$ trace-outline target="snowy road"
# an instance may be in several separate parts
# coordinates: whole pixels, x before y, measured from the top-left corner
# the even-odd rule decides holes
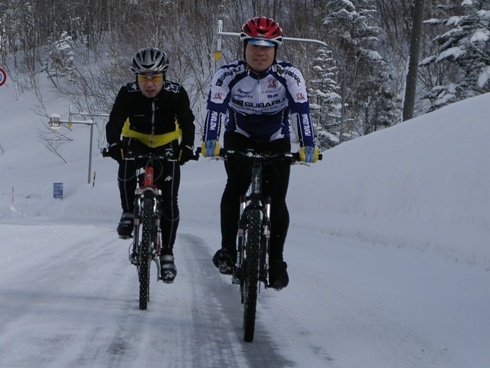
[[[176,244],[176,258],[179,274],[174,284],[168,285],[152,280],[150,304],[147,311],[138,310],[138,288],[136,272],[127,259],[128,241],[117,239],[112,225],[0,225],[0,366],[9,368],[108,367],[273,367],[356,367],[365,366],[453,368],[467,366],[480,367],[487,350],[489,321],[486,311],[486,287],[478,281],[486,274],[474,268],[432,258],[423,253],[374,245],[366,248],[338,238],[337,243],[310,254],[302,253],[304,260],[294,255],[297,265],[291,264],[292,284],[283,291],[265,290],[259,296],[256,336],[254,343],[244,343],[241,327],[242,309],[236,284],[232,286],[228,276],[219,275],[210,261],[212,250],[196,233],[215,243],[212,232],[182,228]],[[319,234],[309,239],[314,243],[333,242],[336,237]]]
[[[179,275],[174,284],[168,285],[152,280],[150,305],[147,311],[138,310],[138,288],[135,268],[129,264],[125,255],[128,242],[115,239],[113,229],[89,226],[83,227],[2,226],[4,242],[8,237],[12,247],[3,247],[0,274],[0,362],[8,362],[8,367],[172,367],[264,367],[285,367],[289,364],[278,355],[269,337],[263,331],[258,342],[250,345],[242,342],[240,303],[236,287],[221,280],[221,276],[213,269],[207,249],[199,245],[200,239],[183,233],[179,238],[179,251],[177,258]],[[25,237],[39,240],[29,244],[24,241]]]

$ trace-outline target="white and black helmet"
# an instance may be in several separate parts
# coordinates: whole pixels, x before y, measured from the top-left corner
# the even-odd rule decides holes
[[[154,73],[161,72],[165,75],[168,69],[169,65],[169,61],[166,53],[162,51],[157,48],[153,48],[147,47],[148,48],[141,49],[133,56],[131,69],[135,74],[142,73]]]

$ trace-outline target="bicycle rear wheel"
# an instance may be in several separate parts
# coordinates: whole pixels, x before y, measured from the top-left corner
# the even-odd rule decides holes
[[[245,258],[245,269],[243,274],[242,291],[242,295],[244,307],[244,317],[243,321],[244,341],[249,342],[253,342],[255,327],[258,284],[259,256],[261,236],[261,221],[260,210],[250,210],[246,213],[248,225],[245,236],[246,245],[245,248],[246,253]]]
[[[143,203],[142,229],[141,242],[140,259],[138,271],[139,277],[139,309],[146,311],[150,296],[150,291],[149,287],[150,283],[150,269],[152,257],[151,252],[151,246],[153,230],[153,198],[144,198]]]

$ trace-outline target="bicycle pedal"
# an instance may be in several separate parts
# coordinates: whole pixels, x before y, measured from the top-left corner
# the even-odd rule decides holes
[[[220,273],[223,274],[227,275],[231,275],[233,272],[233,268],[228,265],[229,264],[221,263],[218,268]]]
[[[174,273],[167,271],[163,271],[163,274],[161,271],[159,278],[163,283],[168,284],[172,284],[174,281],[176,277],[176,272]]]
[[[131,239],[134,237],[131,235],[127,236],[123,235],[119,235],[119,238],[124,240]]]
[[[129,257],[128,257],[131,264],[137,266],[139,265],[138,259],[138,255],[135,253],[131,254],[130,253]]]

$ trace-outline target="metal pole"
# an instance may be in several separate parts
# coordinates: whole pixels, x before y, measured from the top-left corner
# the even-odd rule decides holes
[[[93,121],[90,125],[90,137],[89,152],[89,156],[88,175],[88,184],[92,183],[91,182],[91,172],[92,160],[92,156],[93,148],[92,150],[93,140],[93,129],[94,123]]]
[[[221,53],[222,49],[222,39],[221,35],[223,26],[223,22],[222,20],[218,20],[218,36],[219,36],[217,40],[217,46],[216,51],[220,53]]]
[[[80,113],[72,113],[70,109],[69,110],[69,124],[73,124],[90,125],[90,134],[89,147],[88,168],[88,184],[92,183],[91,182],[91,169],[92,163],[93,141],[93,127],[95,123],[95,122],[91,120],[83,121],[74,121],[72,118],[73,115],[88,115],[90,114]]]
[[[99,116],[108,117],[110,114],[102,114],[80,113],[75,113],[71,112],[71,107],[69,107],[69,116],[68,121],[64,121],[60,120],[59,115],[55,114],[51,115],[49,123],[50,129],[59,129],[61,124],[67,124],[70,128],[73,124],[90,125],[90,136],[89,147],[88,170],[88,184],[92,183],[91,182],[91,178],[93,149],[93,136],[95,121],[92,120],[74,121],[72,117],[73,115],[86,116]]]
[[[110,114],[95,113],[75,112],[71,112],[71,107],[69,107],[69,122],[72,124],[79,124],[90,125],[90,135],[89,152],[88,175],[88,184],[92,183],[91,182],[91,173],[93,150],[93,134],[95,122],[93,120],[81,121],[73,121],[72,118],[73,115],[82,116],[89,116],[108,117]]]
[[[101,117],[109,117],[109,114],[95,113],[91,113],[79,112],[77,113],[71,112],[71,115],[84,116],[89,116],[94,117],[92,116]]]
[[[283,37],[283,40],[319,44],[328,48],[333,52],[341,66],[342,79],[341,88],[341,110],[340,133],[339,142],[342,143],[343,139],[345,107],[346,81],[346,71],[345,64],[339,53],[335,49],[331,47],[326,43],[315,39],[294,38],[288,37]],[[220,19],[218,22],[218,36],[226,36],[239,37],[241,33],[231,32],[225,32],[221,31],[223,22]],[[219,47],[221,47],[221,40],[219,43]]]

